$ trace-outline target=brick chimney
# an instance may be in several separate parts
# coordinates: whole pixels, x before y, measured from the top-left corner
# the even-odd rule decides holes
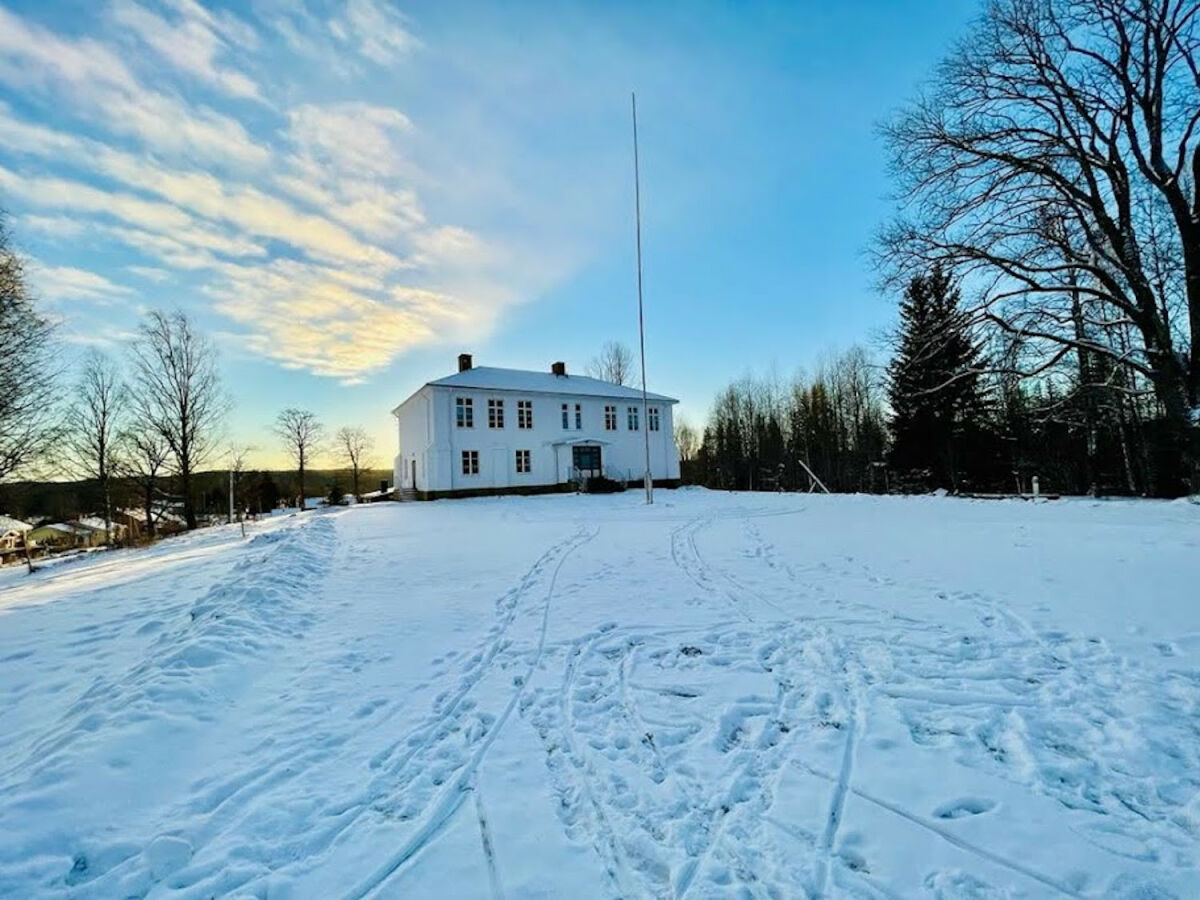
[[[556,376],[567,377],[565,362],[559,361],[551,363],[551,372]]]
[[[473,362],[471,354],[463,353],[458,356],[458,372],[464,372],[472,369]]]

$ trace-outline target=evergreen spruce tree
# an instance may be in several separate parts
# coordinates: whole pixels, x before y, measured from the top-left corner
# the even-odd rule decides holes
[[[895,356],[889,367],[889,398],[892,409],[891,427],[893,440],[889,463],[902,474],[929,473],[925,485],[955,490],[986,466],[987,406],[981,374],[984,364],[982,349],[972,335],[968,320],[960,308],[960,292],[949,274],[938,264],[927,274],[913,277],[900,304],[901,325]]]

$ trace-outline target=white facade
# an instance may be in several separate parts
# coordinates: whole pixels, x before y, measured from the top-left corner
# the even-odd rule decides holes
[[[645,430],[650,425],[650,469],[655,481],[679,479],[679,457],[673,438],[673,398],[650,393],[645,412],[640,391],[581,376],[472,366],[465,356],[465,369],[454,375],[426,384],[392,412],[397,418],[399,450],[394,462],[396,487],[421,493],[544,488],[573,481],[580,474],[601,473],[618,481],[640,481],[645,470]]]

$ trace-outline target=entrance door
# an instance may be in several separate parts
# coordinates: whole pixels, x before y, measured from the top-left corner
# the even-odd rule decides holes
[[[577,445],[572,448],[572,456],[573,466],[580,476],[589,478],[598,476],[602,474],[601,459],[601,447],[597,445]]]
[[[414,489],[416,489],[416,477],[417,463],[415,459],[411,459],[411,479],[410,486]]]

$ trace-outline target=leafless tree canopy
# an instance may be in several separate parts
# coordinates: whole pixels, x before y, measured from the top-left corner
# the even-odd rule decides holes
[[[302,510],[305,496],[305,473],[307,464],[315,453],[319,452],[325,434],[323,426],[311,411],[294,408],[288,408],[279,413],[273,429],[280,439],[286,451],[290,454],[297,465],[299,478],[299,503]]]
[[[368,456],[372,451],[374,443],[362,426],[344,426],[336,433],[336,441],[339,452],[346,463],[351,469],[354,496],[360,500],[360,473]]]
[[[619,385],[626,385],[633,382],[633,355],[628,347],[618,341],[607,341],[603,347],[600,354],[589,362],[586,371],[590,376]]]
[[[213,455],[227,403],[216,367],[215,350],[182,312],[167,313],[155,311],[147,315],[132,349],[133,382],[131,396],[135,416],[141,427],[153,430],[166,442],[183,494],[185,517],[189,528],[196,528],[197,521],[192,486],[193,473]]]
[[[120,468],[118,455],[121,445],[118,437],[128,405],[127,390],[113,361],[99,351],[92,351],[86,358],[67,413],[64,444],[68,457],[68,464],[84,477],[97,481],[102,496],[106,528],[111,532],[112,512],[111,481]]]
[[[57,433],[57,416],[54,387],[57,370],[50,356],[51,323],[37,313],[25,280],[21,258],[11,245],[9,234],[0,216],[0,480],[26,467],[47,450]]]
[[[699,436],[694,427],[684,421],[678,421],[675,426],[674,432],[675,442],[682,462],[687,462],[694,458],[699,446]]]
[[[170,456],[170,446],[157,430],[140,427],[132,422],[128,422],[118,437],[119,449],[116,456],[116,462],[122,475],[136,485],[143,512],[146,536],[153,538],[156,532],[157,514],[156,501],[162,500],[160,480]]]
[[[896,284],[942,260],[980,297],[976,315],[1018,339],[1033,374],[1075,350],[1102,354],[1152,385],[1179,457],[1174,488],[1181,489],[1190,409],[1200,404],[1200,9],[1193,0],[992,0],[971,34],[942,65],[930,90],[884,130],[892,151],[894,176],[901,187],[901,215],[880,240],[881,263]]]

